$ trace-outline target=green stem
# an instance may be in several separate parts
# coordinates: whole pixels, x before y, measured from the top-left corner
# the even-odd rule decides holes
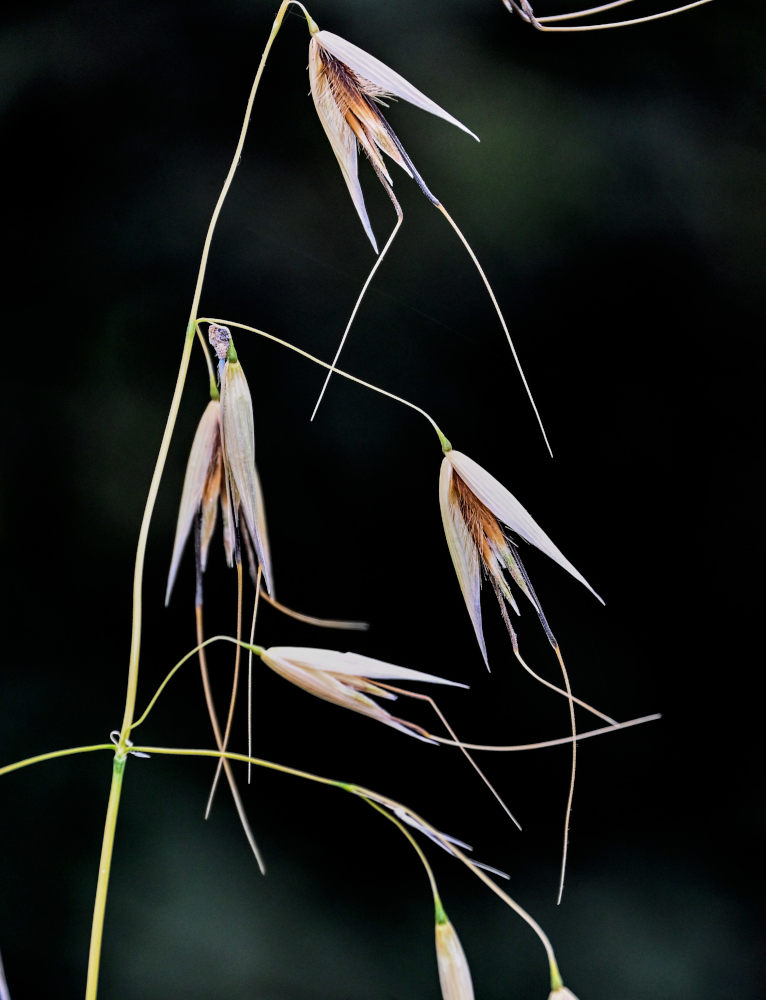
[[[151,756],[160,756],[164,755],[212,758],[224,758],[231,761],[246,763],[296,777],[313,781],[320,784],[348,791],[357,786],[351,786],[345,783],[313,774],[305,771],[270,761],[230,751],[163,747],[157,746],[137,745],[130,749],[138,753],[145,753]]]
[[[550,958],[550,972],[551,990],[554,992],[563,988],[563,983],[555,958]]]
[[[54,751],[21,760],[0,768],[0,778],[2,776],[35,764],[72,755],[80,754],[100,750],[107,750],[114,751],[114,744],[108,743],[83,746]]]
[[[108,881],[122,781],[122,773],[136,702],[142,630],[142,590],[147,541],[154,509],[183,393],[196,327],[196,320],[215,227],[241,157],[254,101],[267,58],[291,0],[284,0],[278,11],[260,61],[248,100],[243,122],[231,163],[209,223],[203,247],[176,384],[146,502],[138,538],[133,583],[133,614],[126,698],[115,763],[115,767],[105,825],[101,862],[96,892],[88,970],[86,1000],[95,1000]]]
[[[126,758],[117,752],[114,759],[112,779],[106,817],[99,868],[99,873],[93,918],[90,944],[86,992],[86,1000],[96,1000],[102,943],[106,901],[121,790]]]
[[[173,666],[159,686],[147,707],[137,721],[132,724],[131,733],[144,722],[160,696],[169,682],[178,670],[189,660],[207,646],[220,641],[225,641],[241,646],[258,655],[264,650],[259,646],[252,646],[233,637],[222,635],[218,635],[209,638],[200,643],[191,650],[179,661]]]

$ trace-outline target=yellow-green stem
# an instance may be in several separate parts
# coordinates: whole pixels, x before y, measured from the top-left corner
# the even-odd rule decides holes
[[[554,992],[563,988],[563,983],[555,958],[550,958],[550,972],[551,990]]]
[[[34,756],[0,767],[0,777],[13,772],[35,764],[68,756],[91,752],[98,750],[107,750],[114,751],[114,745],[110,743],[99,744],[68,748]]]
[[[183,393],[196,326],[196,321],[214,230],[240,160],[254,101],[267,58],[291,0],[283,0],[276,15],[269,38],[264,49],[249,96],[241,129],[233,157],[209,223],[202,251],[176,384],[146,502],[138,539],[133,582],[133,614],[126,697],[106,820],[95,902],[89,960],[86,1000],[95,1000],[109,874],[122,782],[122,773],[136,702],[142,630],[142,585],[148,533]],[[120,764],[119,780],[117,776],[117,760]]]
[[[114,757],[112,779],[103,836],[96,896],[94,907],[90,945],[86,991],[86,1000],[96,1000],[103,933],[106,900],[120,798],[126,758],[118,752]]]
[[[224,758],[230,761],[246,763],[296,777],[303,778],[326,786],[339,788],[348,791],[356,787],[336,780],[327,778],[260,758],[249,757],[245,754],[229,751],[153,746],[141,744],[132,749],[136,752],[141,752],[153,756],[165,755],[210,758]]]

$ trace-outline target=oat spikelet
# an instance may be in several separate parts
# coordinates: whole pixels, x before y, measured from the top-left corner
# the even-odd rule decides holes
[[[311,93],[320,121],[331,144],[358,215],[376,253],[378,248],[368,217],[358,176],[357,144],[364,152],[384,188],[399,212],[399,206],[392,190],[393,183],[382,155],[386,154],[417,182],[425,194],[435,205],[439,203],[425,184],[381,110],[387,97],[397,97],[449,122],[476,138],[464,125],[387,66],[360,48],[328,31],[317,30],[312,33],[309,49],[309,74]]]
[[[460,452],[450,449],[445,452],[440,473],[439,499],[445,535],[461,589],[484,660],[488,666],[486,647],[483,635],[480,595],[482,571],[496,593],[515,648],[516,638],[505,608],[506,603],[518,614],[519,609],[512,592],[506,574],[533,605],[552,645],[557,645],[522,562],[517,546],[503,527],[542,551],[589,589],[599,601],[603,601],[581,574],[542,530],[527,511],[506,488],[474,461]]]
[[[332,650],[301,647],[272,647],[258,652],[264,663],[285,679],[321,699],[375,719],[393,728],[426,742],[434,742],[421,734],[420,727],[394,716],[375,701],[374,697],[396,701],[395,694],[373,683],[374,679],[385,680],[400,680],[463,687],[467,686],[446,679],[357,654]]]
[[[445,922],[436,922],[436,947],[438,970],[443,1000],[473,1000],[474,994],[470,972],[465,954],[457,934],[451,922],[445,918]]]

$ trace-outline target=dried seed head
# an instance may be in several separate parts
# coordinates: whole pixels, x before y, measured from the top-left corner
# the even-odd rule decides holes
[[[348,189],[365,230],[376,252],[377,246],[368,217],[358,177],[357,144],[362,148],[398,212],[401,210],[391,188],[392,182],[381,153],[391,157],[409,176],[414,178],[428,198],[438,206],[438,201],[428,189],[380,109],[384,98],[392,96],[408,101],[423,109],[448,121],[472,135],[462,124],[384,64],[363,50],[330,32],[317,30],[312,32],[309,50],[309,72],[311,92],[319,118],[336,156]]]
[[[224,468],[236,525],[242,530],[248,531],[262,569],[267,590],[273,594],[273,584],[262,494],[255,466],[254,441],[254,426],[251,394],[240,361],[225,361],[221,377],[221,389],[220,393],[223,453]]]
[[[395,701],[396,695],[375,684],[373,680],[399,680],[441,684],[461,687],[465,686],[436,676],[360,655],[332,650],[301,647],[272,647],[261,652],[261,659],[278,674],[316,697],[375,719],[391,727],[431,743],[420,734],[417,726],[395,717],[374,701],[372,696]]]
[[[200,557],[201,569],[205,567],[209,542],[216,522],[216,507],[220,494],[222,477],[221,422],[221,406],[217,400],[210,400],[198,425],[189,455],[182,492],[166,593],[166,604],[168,603],[184,547],[196,517],[201,515],[201,538]]]
[[[515,646],[516,637],[505,607],[506,602],[518,614],[518,610],[506,573],[533,605],[552,644],[556,643],[522,562],[516,544],[506,533],[504,526],[545,553],[582,583],[600,600],[585,579],[563,555],[512,494],[480,466],[466,455],[451,449],[445,452],[440,475],[439,499],[445,535],[461,589],[485,662],[487,657],[483,634],[480,598],[482,570],[497,595],[505,622]]]
[[[438,970],[443,1000],[473,1000],[474,995],[470,972],[464,951],[452,923],[445,918],[445,922],[436,922],[436,947]]]
[[[201,574],[206,568],[210,542],[216,525],[218,501],[221,505],[224,546],[227,564],[233,566],[237,539],[236,528],[240,529],[262,568],[267,591],[274,593],[262,492],[255,464],[252,401],[246,378],[236,357],[228,328],[210,324],[209,339],[219,359],[220,383],[220,400],[212,400],[208,405],[197,429],[186,470],[166,595],[166,604],[169,599],[184,546],[195,521],[199,517],[198,552],[198,601],[201,600]]]

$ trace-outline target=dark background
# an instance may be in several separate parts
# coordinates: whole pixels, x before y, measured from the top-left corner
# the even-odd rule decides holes
[[[565,653],[576,693],[621,719],[661,710],[662,723],[582,744],[565,902],[554,906],[569,752],[483,756],[482,762],[525,826],[516,832],[457,753],[424,745],[308,696],[257,669],[255,751],[269,759],[367,785],[403,800],[512,875],[510,890],[550,932],[568,985],[584,1000],[757,998],[764,982],[754,925],[762,871],[760,564],[764,141],[764,18],[759,4],[715,4],[656,25],[593,35],[541,36],[509,15],[498,0],[322,3],[310,6],[315,20],[379,56],[479,133],[482,143],[403,103],[388,116],[417,166],[470,238],[499,296],[555,448],[548,460],[503,337],[475,271],[443,219],[395,166],[405,223],[363,306],[342,361],[348,369],[427,408],[452,440],[513,490],[606,600],[606,609],[541,554],[527,549],[526,564]],[[272,2],[6,3],[1,62],[5,230],[5,416],[2,526],[5,593],[0,708],[3,761],[104,739],[122,720],[135,538],[175,377],[204,231],[233,150],[247,93],[276,7]],[[261,879],[223,786],[210,822],[201,819],[213,768],[211,762],[160,758],[128,763],[107,916],[100,995],[115,998],[405,999],[438,997],[429,891],[416,857],[394,828],[344,794],[258,770],[245,801],[270,871]],[[437,509],[438,441],[418,415],[336,378],[314,425],[307,422],[323,374],[283,349],[240,335],[236,343],[251,387],[279,598],[310,613],[369,619],[368,635],[320,633],[263,610],[257,632],[262,644],[336,645],[471,683],[471,692],[444,693],[440,701],[463,738],[505,743],[567,734],[567,705],[521,673],[489,594],[484,610],[493,674],[485,673],[451,567]],[[254,324],[329,358],[373,258],[308,95],[305,22],[289,15],[266,70],[243,160],[216,236],[201,310]],[[13,998],[81,996],[111,760],[102,753],[39,765],[0,781],[0,945]],[[194,641],[192,563],[187,555],[169,611],[162,600],[186,455],[208,388],[197,349],[150,537],[139,706]],[[545,955],[529,929],[436,847],[429,853],[483,1000],[547,996]],[[212,746],[196,669],[191,663],[160,701],[142,737],[173,746]],[[207,581],[209,630],[233,631],[236,587],[215,539]],[[526,658],[554,681],[558,669],[528,606],[517,624]],[[381,246],[394,216],[368,164],[359,163],[363,187]],[[223,700],[233,657],[223,648],[210,655]],[[235,744],[244,748],[244,713],[239,713]],[[430,726],[426,705],[407,711]]]

